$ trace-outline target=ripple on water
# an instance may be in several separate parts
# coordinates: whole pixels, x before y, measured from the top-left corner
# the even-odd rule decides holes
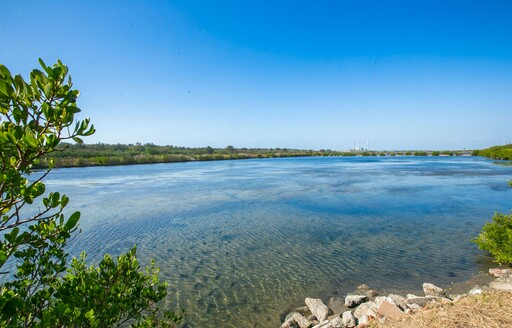
[[[373,159],[369,160],[325,158],[321,159],[298,159],[196,163],[138,168],[125,168],[132,176],[128,190],[123,189],[121,177],[115,179],[116,184],[121,184],[119,192],[103,195],[89,205],[77,195],[84,217],[88,217],[83,233],[72,243],[73,250],[86,249],[94,260],[106,251],[116,254],[126,251],[136,243],[143,262],[153,258],[161,268],[161,278],[170,282],[168,306],[186,308],[188,325],[194,327],[278,327],[280,314],[285,309],[303,303],[304,296],[319,297],[346,293],[362,282],[379,289],[416,290],[427,280],[440,285],[467,279],[485,267],[487,262],[481,260],[481,253],[468,241],[495,210],[509,210],[510,189],[492,188],[500,184],[505,172],[512,173],[512,167],[494,166],[489,161],[446,159],[438,161],[415,159],[411,162],[404,160]],[[444,165],[455,174],[442,174]],[[94,195],[89,189],[82,197]],[[150,176],[138,178],[148,170]],[[471,169],[471,174],[458,172]]]

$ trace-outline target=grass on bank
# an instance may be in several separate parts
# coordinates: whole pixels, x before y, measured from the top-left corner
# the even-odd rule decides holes
[[[375,328],[425,328],[430,327],[456,328],[497,327],[495,328],[512,327],[512,292],[490,290],[478,295],[473,295],[463,299],[455,303],[435,305],[426,309],[426,310],[413,315],[407,315],[399,320],[387,319],[385,323],[372,322],[368,327]]]
[[[482,156],[494,159],[508,160],[512,160],[512,144],[506,144],[508,145],[499,146],[495,146],[488,148],[480,150],[474,150],[472,153],[473,156]]]

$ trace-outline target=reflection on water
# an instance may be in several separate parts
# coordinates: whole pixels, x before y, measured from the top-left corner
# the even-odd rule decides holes
[[[486,268],[487,258],[469,241],[495,211],[509,212],[512,189],[506,186],[512,174],[512,166],[496,166],[490,161],[479,158],[295,158],[66,169],[54,171],[48,179],[47,189],[65,192],[71,199],[69,207],[82,211],[82,232],[72,243],[72,254],[85,249],[93,260],[105,252],[118,254],[137,244],[142,262],[154,259],[161,268],[161,278],[170,282],[169,306],[186,308],[189,327],[270,327],[279,325],[279,314],[287,308],[303,302],[303,298],[346,293],[362,282],[378,289],[418,290],[425,280],[440,285],[464,280]]]

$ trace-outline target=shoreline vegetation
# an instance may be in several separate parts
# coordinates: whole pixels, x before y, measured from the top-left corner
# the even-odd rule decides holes
[[[499,146],[495,146],[480,150],[476,150],[472,151],[472,155],[475,156],[481,156],[490,158],[494,159],[505,160],[512,160],[512,144],[506,144],[508,145]]]
[[[162,146],[151,144],[109,144],[100,143],[96,144],[66,144],[61,148],[55,151],[52,155],[56,167],[71,167],[104,166],[178,162],[199,161],[233,160],[240,159],[296,157],[327,156],[467,156],[480,154],[480,150],[471,152],[467,150],[421,151],[378,151],[362,150],[338,151],[329,149],[313,150],[307,150],[283,148],[237,148],[230,146],[223,148],[201,147],[195,148],[175,146]],[[35,167],[42,168],[47,167],[47,162],[43,160]]]

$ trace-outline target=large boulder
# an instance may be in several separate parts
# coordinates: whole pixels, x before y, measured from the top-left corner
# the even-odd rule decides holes
[[[430,283],[424,283],[423,286],[423,290],[425,294],[425,296],[444,297],[446,297],[445,292],[445,290]]]
[[[345,299],[345,306],[352,308],[357,306],[363,303],[368,301],[368,297],[365,295],[347,295]]]
[[[329,309],[320,299],[306,298],[305,303],[308,307],[313,315],[317,318],[318,322],[322,323],[326,320],[330,313]]]

